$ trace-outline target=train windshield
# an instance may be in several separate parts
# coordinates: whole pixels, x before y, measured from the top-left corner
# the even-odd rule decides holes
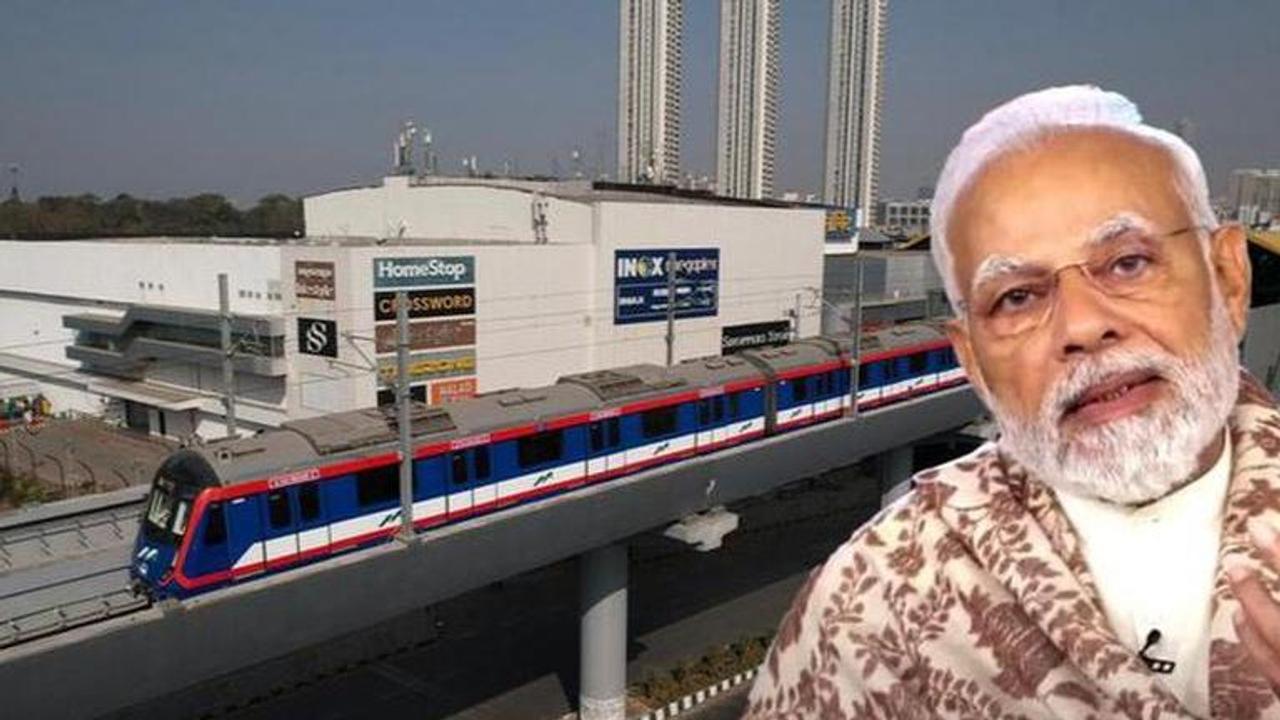
[[[188,523],[191,507],[191,498],[181,497],[173,480],[162,475],[157,477],[150,496],[147,508],[146,531],[149,539],[156,541],[176,543],[184,535]]]

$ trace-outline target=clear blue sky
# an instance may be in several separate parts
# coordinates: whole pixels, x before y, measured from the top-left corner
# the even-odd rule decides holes
[[[476,154],[482,167],[496,170],[508,158],[523,172],[549,172],[554,156],[567,172],[571,147],[581,146],[588,165],[614,166],[617,6],[613,0],[484,0],[346,1],[0,0],[0,164],[20,163],[24,196],[86,192],[165,197],[211,190],[245,202],[272,191],[300,194],[373,181],[388,167],[393,133],[406,117],[432,128],[445,169],[460,169],[460,157]],[[917,187],[931,184],[945,153],[963,128],[994,102],[1045,84],[1090,81],[1119,90],[1137,101],[1150,121],[1170,127],[1181,117],[1191,118],[1214,192],[1222,192],[1231,167],[1280,164],[1280,3],[1273,0],[895,0],[890,5],[881,183],[889,196],[913,196]],[[820,187],[828,5],[826,0],[784,0],[779,189],[815,189]],[[713,174],[718,1],[686,0],[683,164],[687,170]]]

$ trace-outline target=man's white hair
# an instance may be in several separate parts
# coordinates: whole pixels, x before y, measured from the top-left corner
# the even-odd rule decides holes
[[[939,177],[931,207],[932,254],[953,309],[963,316],[963,295],[957,283],[953,258],[948,243],[947,226],[954,203],[978,174],[992,161],[1011,151],[1032,148],[1047,137],[1064,132],[1095,128],[1118,132],[1165,149],[1174,161],[1176,186],[1196,224],[1211,229],[1218,225],[1210,203],[1207,182],[1202,165],[1196,152],[1177,135],[1144,123],[1136,105],[1120,94],[1089,85],[1074,85],[1049,88],[1022,95],[995,108],[967,130],[949,156]]]

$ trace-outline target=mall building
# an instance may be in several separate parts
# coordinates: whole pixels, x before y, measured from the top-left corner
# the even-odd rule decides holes
[[[669,272],[676,290],[673,356],[677,360],[820,332],[825,210],[768,201],[746,201],[660,188],[574,181],[394,177],[375,186],[328,192],[304,199],[306,237],[295,239],[149,238],[0,242],[0,394],[38,391],[59,411],[100,414],[153,433],[174,437],[223,435],[224,421],[218,274],[229,276],[234,393],[240,432],[275,426],[286,420],[390,402],[395,369],[397,291],[408,298],[411,393],[429,404],[508,387],[547,385],[561,375],[642,362],[665,363]]]

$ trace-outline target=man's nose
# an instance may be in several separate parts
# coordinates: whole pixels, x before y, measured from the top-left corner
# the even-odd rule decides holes
[[[1060,355],[1064,359],[1077,355],[1096,352],[1106,348],[1120,340],[1119,322],[1111,309],[1107,297],[1088,279],[1082,267],[1069,267],[1062,270],[1057,279],[1052,322],[1052,329]]]

